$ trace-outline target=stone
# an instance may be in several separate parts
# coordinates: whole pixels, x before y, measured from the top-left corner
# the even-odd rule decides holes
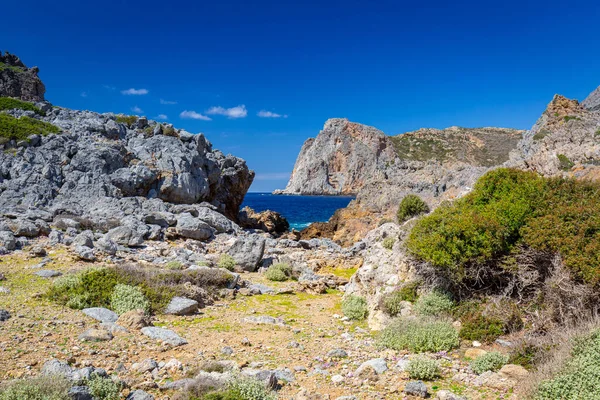
[[[501,368],[499,372],[504,375],[512,379],[517,379],[515,380],[521,379],[529,375],[529,372],[523,367],[519,365],[511,364],[506,364]]]
[[[0,286],[0,294],[9,294],[11,293],[10,289],[2,286]]]
[[[87,386],[74,386],[69,389],[68,394],[68,395],[71,400],[94,400],[94,399]]]
[[[341,349],[332,349],[334,350],[330,350],[327,354],[327,357],[332,358],[344,358],[348,357],[348,353],[345,350]]]
[[[87,230],[80,233],[73,238],[72,245],[76,247],[81,246],[89,248],[93,248],[94,246],[93,239],[94,241],[94,236],[92,231],[88,230]]]
[[[92,329],[87,330],[78,336],[78,339],[82,341],[108,341],[113,339],[113,335],[108,331],[104,329]]]
[[[47,254],[46,250],[41,246],[34,246],[30,249],[29,254],[32,257],[45,257]]]
[[[487,351],[480,348],[470,348],[465,351],[465,357],[473,360],[480,356],[481,356],[487,353]]]
[[[256,234],[251,234],[251,235],[239,237],[230,248],[227,253],[235,259],[237,265],[245,271],[253,272],[257,270],[259,264],[264,254],[266,241],[264,237]]]
[[[174,358],[167,361],[163,367],[163,368],[173,374],[179,371],[183,370],[183,364],[178,360]]]
[[[147,316],[144,310],[132,310],[125,313],[118,317],[117,324],[126,328],[135,330],[139,330],[143,328],[151,325],[151,317]]]
[[[381,374],[385,372],[388,368],[385,359],[381,358],[375,358],[377,359],[372,359],[365,362],[361,364],[358,368],[355,373],[355,375],[360,375],[363,370],[368,367],[373,368],[373,369],[377,374]]]
[[[272,325],[285,326],[285,323],[283,319],[279,317],[277,318],[269,316],[249,316],[242,319],[242,322],[247,323],[262,325]]]
[[[246,205],[239,213],[239,220],[242,227],[249,229],[259,229],[271,233],[283,233],[288,231],[289,227],[288,221],[278,212],[267,210],[260,212],[256,212]]]
[[[333,375],[331,378],[332,382],[338,384],[344,382],[344,377],[341,375]]]
[[[199,303],[194,300],[182,297],[173,297],[168,305],[165,310],[165,314],[182,315],[188,315],[196,313],[198,310]]]
[[[405,385],[404,392],[405,393],[409,395],[425,398],[428,396],[428,390],[426,385],[421,381],[410,381]]]
[[[183,213],[178,216],[177,220],[177,224],[175,229],[178,235],[182,237],[199,240],[207,240],[213,236],[213,228],[206,223],[194,217],[189,213]]]
[[[50,278],[57,277],[62,275],[62,273],[57,271],[51,270],[39,270],[41,271],[36,271],[34,274],[41,277],[46,278]]]
[[[15,237],[12,232],[6,231],[0,231],[0,246],[5,248],[9,251],[15,250],[16,246],[16,242]]]
[[[133,370],[141,374],[148,372],[150,372],[155,369],[158,368],[158,364],[155,360],[151,359],[148,358],[139,363],[133,364],[132,367]]]
[[[16,56],[7,52],[3,55],[0,51],[0,62],[14,68],[7,68],[0,71],[0,96],[5,97],[12,97],[27,101],[36,102],[44,101],[45,86],[38,76],[39,69],[37,67],[27,68],[20,59]]]
[[[436,399],[439,400],[466,400],[466,398],[455,394],[448,390],[439,390],[436,394]]]
[[[143,235],[131,228],[126,226],[120,226],[110,230],[106,233],[105,238],[112,241],[117,244],[130,247],[134,247],[141,246],[144,240]]]
[[[142,390],[138,389],[130,393],[126,398],[126,400],[154,400],[155,398],[154,396]]]
[[[4,310],[0,309],[0,322],[6,321],[11,318],[11,314],[6,310]]]
[[[116,255],[117,251],[118,251],[118,247],[116,243],[110,239],[105,237],[101,237],[103,238],[98,239],[95,244],[95,247],[101,251],[109,255]]]
[[[80,259],[84,261],[89,261],[91,262],[96,261],[96,257],[94,253],[93,249],[90,248],[85,246],[77,246],[75,250],[75,251]]]
[[[145,327],[141,329],[141,333],[151,338],[152,339],[159,340],[175,347],[183,345],[189,343],[184,339],[179,336],[179,335],[172,331],[167,329],[155,327]]]
[[[230,346],[226,346],[221,349],[221,353],[225,355],[230,356],[234,354],[234,350]]]
[[[108,309],[99,307],[94,307],[92,308],[86,308],[81,310],[84,314],[98,321],[103,322],[110,322],[114,323],[119,319],[118,315],[112,311]]]
[[[53,359],[48,361],[42,366],[41,373],[43,375],[62,375],[70,379],[73,372],[72,368],[65,362],[61,361],[57,359]]]

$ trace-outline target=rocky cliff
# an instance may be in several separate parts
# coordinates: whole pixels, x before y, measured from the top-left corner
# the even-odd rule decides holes
[[[23,62],[18,57],[7,52],[3,55],[0,51],[0,97],[13,97],[28,101],[44,101],[45,87],[38,75],[39,70],[37,67],[27,68]]]
[[[356,194],[370,176],[387,163],[393,162],[395,156],[392,143],[384,133],[372,127],[351,122],[346,119],[329,119],[317,137],[308,139],[304,144],[298,156],[293,172],[285,190],[274,192],[278,194],[331,195],[345,195]]]

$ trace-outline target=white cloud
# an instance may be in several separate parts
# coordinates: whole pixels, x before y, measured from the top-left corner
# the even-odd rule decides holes
[[[265,110],[262,110],[257,113],[258,118],[259,117],[264,118],[286,118],[289,116],[279,114],[269,111]]]
[[[286,180],[290,178],[291,172],[281,172],[279,173],[257,173],[255,177],[255,180]]]
[[[247,110],[245,105],[239,105],[231,108],[224,108],[219,106],[215,107],[211,107],[211,108],[205,112],[210,115],[221,115],[226,116],[231,119],[244,118],[247,116]]]
[[[165,100],[161,98],[160,100],[160,104],[165,105],[173,105],[178,103],[175,101],[171,101]]]
[[[190,111],[186,110],[180,113],[180,118],[185,119],[193,119],[198,120],[211,121],[211,118],[207,116],[201,114],[194,111]]]
[[[156,116],[153,118],[156,120],[168,120],[168,116],[164,114],[160,114]]]
[[[82,92],[81,92],[80,96],[84,98],[88,97],[88,93],[84,91]]]
[[[103,86],[105,89],[113,91],[116,90],[116,87],[111,85],[103,85]]]
[[[131,111],[132,111],[139,114],[143,113],[143,110],[139,107],[137,105],[133,107],[132,106]]]
[[[124,95],[145,95],[149,93],[150,92],[146,89],[141,89],[129,88],[131,89],[123,90],[120,92]]]

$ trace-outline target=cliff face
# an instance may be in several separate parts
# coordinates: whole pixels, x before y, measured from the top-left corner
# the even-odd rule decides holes
[[[0,96],[5,97],[14,97],[22,100],[35,102],[44,100],[45,86],[37,75],[39,71],[38,67],[27,68],[23,62],[18,57],[7,52],[3,56],[0,51]]]
[[[330,119],[325,124],[322,130],[316,138],[308,139],[304,144],[299,154],[291,177],[284,191],[275,191],[279,194],[332,195],[343,195],[356,194],[372,174],[387,163],[393,162],[395,156],[392,143],[384,133],[371,127],[351,122],[346,119]]]

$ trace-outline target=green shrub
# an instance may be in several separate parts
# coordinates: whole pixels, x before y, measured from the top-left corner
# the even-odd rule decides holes
[[[503,325],[502,321],[484,316],[480,313],[476,313],[465,317],[461,322],[461,326],[459,335],[462,339],[469,340],[474,340],[491,343],[504,333]]]
[[[218,267],[226,269],[230,271],[233,271],[236,265],[236,262],[234,258],[228,254],[222,254],[219,259],[218,263]]]
[[[477,357],[476,359],[471,362],[470,366],[473,371],[477,374],[481,374],[487,371],[497,371],[504,365],[508,362],[509,357],[500,353],[496,352],[489,352]]]
[[[520,365],[527,369],[532,369],[541,352],[541,348],[537,346],[532,344],[528,344],[524,343],[519,345],[512,349],[509,355],[509,364],[515,364]]]
[[[432,380],[440,376],[439,366],[438,362],[423,356],[418,356],[409,361],[406,369],[411,379],[424,380]]]
[[[395,239],[391,237],[388,237],[383,240],[382,245],[385,249],[390,250],[392,250],[393,246],[395,242]]]
[[[572,357],[567,360],[558,373],[551,379],[545,380],[540,383],[535,394],[535,400],[542,400],[565,399],[597,399],[598,389],[600,385],[600,331],[596,331],[589,336],[582,339],[576,339],[570,355]]]
[[[581,118],[580,117],[567,115],[568,116],[564,116],[564,121],[567,122],[571,120],[574,120],[581,121]]]
[[[74,276],[67,276],[56,280],[47,293],[48,298],[61,304],[74,308],[79,309],[91,307],[109,307],[114,287],[119,283],[117,274],[112,270],[105,268],[90,268]]]
[[[421,282],[410,282],[405,284],[400,288],[384,295],[382,298],[381,306],[384,312],[392,316],[395,316],[399,314],[402,308],[402,301],[414,302],[417,298],[417,290]]]
[[[570,171],[573,166],[575,165],[568,157],[563,154],[558,154],[557,157],[559,161],[559,168],[564,171]]]
[[[429,206],[418,196],[413,194],[409,194],[403,198],[399,205],[397,213],[398,222],[401,223],[415,216],[425,213],[429,212]]]
[[[6,114],[0,113],[0,138],[5,142],[9,140],[27,140],[30,135],[36,134],[44,136],[51,134],[57,134],[61,132],[59,128],[51,124],[28,117],[24,116],[17,118]]]
[[[286,281],[292,277],[292,268],[288,264],[284,263],[278,263],[270,266],[265,273],[266,278],[272,281]]]
[[[5,110],[17,109],[29,111],[32,111],[41,116],[45,116],[45,114],[42,110],[31,103],[22,101],[17,99],[6,97],[0,97],[0,111]]]
[[[66,378],[61,375],[53,376],[42,376],[5,382],[0,384],[0,400],[70,400],[68,393],[71,384]]]
[[[229,386],[229,399],[252,400],[276,400],[277,395],[266,387],[264,383],[255,379],[245,378],[237,378],[232,381]]]
[[[108,378],[104,378],[97,375],[93,375],[90,379],[85,382],[88,387],[90,392],[95,399],[100,400],[120,400],[120,387],[112,379]]]
[[[116,119],[116,122],[124,124],[129,127],[136,123],[138,119],[138,117],[134,115],[125,115],[121,114],[116,116],[115,121]]]
[[[141,309],[149,313],[150,309],[150,303],[144,295],[141,289],[137,287],[123,284],[117,284],[111,296],[111,307],[116,313],[120,315],[132,310]]]
[[[378,337],[378,345],[395,350],[408,350],[415,353],[428,352],[449,351],[459,346],[459,340],[458,333],[450,323],[442,321],[426,321],[415,319],[400,319],[395,321],[383,330]]]
[[[176,270],[180,270],[184,267],[182,263],[178,261],[174,260],[166,263],[164,266],[167,269]]]
[[[420,296],[415,303],[414,309],[418,314],[426,316],[437,316],[451,311],[455,304],[451,297],[447,294],[439,291],[434,291],[427,294]]]
[[[344,315],[350,319],[355,320],[362,320],[366,318],[368,314],[367,303],[363,297],[351,295],[343,299],[342,304],[342,310]]]

